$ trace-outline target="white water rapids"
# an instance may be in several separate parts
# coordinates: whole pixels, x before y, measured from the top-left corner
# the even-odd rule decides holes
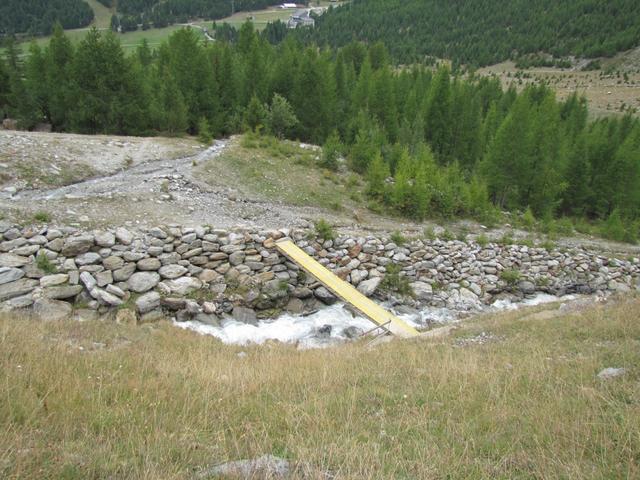
[[[220,328],[195,321],[173,322],[176,327],[191,330],[200,334],[214,336],[226,344],[242,345],[255,344],[263,344],[268,341],[276,341],[295,344],[300,348],[322,348],[338,344],[349,340],[349,336],[345,334],[345,328],[354,327],[365,333],[376,326],[366,318],[353,314],[341,303],[325,308],[309,315],[299,315],[285,314],[275,319],[258,321],[257,325],[241,323],[229,317],[222,320]],[[443,324],[459,321],[460,312],[445,308],[426,308],[417,315],[397,315],[406,322],[419,329],[431,324]],[[540,294],[516,303],[505,300],[499,300],[483,311],[496,311],[516,309],[522,307],[572,299],[575,297],[558,297],[544,294]]]

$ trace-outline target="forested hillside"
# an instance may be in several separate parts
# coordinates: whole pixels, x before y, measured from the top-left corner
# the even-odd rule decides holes
[[[640,44],[640,6],[636,0],[509,0],[482,0],[460,1],[436,0],[354,0],[349,4],[330,11],[317,20],[317,29],[302,33],[320,45],[342,46],[354,40],[371,42],[384,41],[399,62],[409,63],[427,56],[450,59],[462,63],[480,66],[498,63],[507,59],[516,59],[524,55],[545,52],[558,57],[573,55],[584,57],[609,56]]]
[[[0,36],[17,33],[25,33],[37,35],[46,35],[51,33],[56,22],[61,23],[64,28],[77,28],[89,25],[94,17],[93,11],[87,3],[82,0],[1,0],[0,5]]]
[[[368,48],[355,42],[337,52],[302,47],[291,38],[274,47],[247,23],[241,28],[236,43],[219,42],[203,44],[191,29],[178,30],[155,53],[143,45],[134,56],[125,57],[116,36],[92,30],[75,49],[60,29],[56,31],[48,47],[43,50],[34,45],[23,64],[11,48],[0,67],[0,108],[28,128],[41,121],[50,122],[55,130],[88,133],[147,134],[198,134],[203,138],[252,130],[326,145],[319,165],[330,170],[337,168],[340,154],[346,155],[348,167],[368,178],[368,205],[414,218],[467,216],[489,221],[500,208],[520,212],[529,209],[538,219],[562,215],[592,219],[608,219],[621,237],[635,238],[640,214],[640,123],[630,116],[588,122],[586,101],[575,96],[559,103],[552,91],[543,86],[504,91],[498,80],[483,78],[464,79],[443,68],[436,72],[417,66],[399,72],[390,66],[388,53],[380,43]]]

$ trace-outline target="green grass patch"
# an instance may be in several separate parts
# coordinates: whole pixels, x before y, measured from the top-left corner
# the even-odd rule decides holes
[[[637,478],[640,446],[640,412],[638,404],[640,322],[636,322],[640,301],[636,298],[547,319],[526,320],[520,311],[466,321],[452,338],[395,342],[367,349],[368,340],[340,348],[306,351],[274,343],[266,347],[227,347],[215,339],[174,328],[167,322],[136,327],[105,322],[45,322],[12,316],[0,316],[0,378],[3,388],[0,404],[0,477],[5,478],[137,478],[187,479],[212,464],[270,454],[283,455],[305,472],[304,478],[389,479],[422,479]],[[626,375],[606,381],[596,375],[606,367],[625,367]],[[497,340],[461,347],[456,342],[484,332]]]
[[[362,187],[346,186],[344,180],[354,175],[328,172],[317,167],[316,157],[321,153],[317,150],[302,147],[296,142],[279,140],[274,137],[250,133],[231,141],[227,148],[218,156],[197,166],[197,171],[204,181],[214,185],[222,183],[236,186],[247,194],[252,194],[266,199],[299,206],[310,206],[322,208],[328,211],[341,212],[361,203],[356,200],[363,197]]]

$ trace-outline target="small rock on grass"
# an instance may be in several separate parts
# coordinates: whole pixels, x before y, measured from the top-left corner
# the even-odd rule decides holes
[[[597,374],[598,378],[606,380],[621,376],[625,374],[626,373],[626,369],[622,368],[614,368],[610,367],[604,369],[599,373]]]
[[[214,466],[199,474],[198,478],[203,479],[227,477],[238,478],[283,479],[288,478],[290,473],[290,465],[287,460],[271,455],[265,455],[255,459],[233,461]]]

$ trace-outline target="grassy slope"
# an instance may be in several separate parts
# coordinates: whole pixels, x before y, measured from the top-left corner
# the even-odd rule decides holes
[[[192,478],[195,471],[212,463],[273,453],[304,464],[314,479],[327,470],[342,479],[387,478],[637,478],[640,474],[640,324],[637,320],[640,302],[637,298],[545,320],[516,312],[470,321],[450,339],[395,342],[370,350],[363,343],[325,351],[300,352],[286,346],[244,348],[223,346],[213,339],[178,330],[165,323],[136,327],[104,323],[40,322],[3,316],[0,320],[0,373],[3,387],[0,404],[0,478]],[[500,339],[483,345],[456,346],[457,340],[487,331]],[[595,377],[602,367],[628,367],[627,375],[606,382]],[[236,355],[241,349],[249,354],[243,359]]]
[[[111,18],[113,10],[106,7],[102,4],[96,0],[85,0],[86,4],[87,2],[93,10],[95,16],[93,24],[98,28],[110,28]]]
[[[221,155],[199,166],[203,180],[214,185],[220,184],[233,186],[242,189],[244,193],[296,206],[311,206],[340,211],[362,207],[364,183],[356,174],[337,174],[317,168],[317,159],[321,151],[301,148],[299,143],[288,141],[278,141],[271,137],[261,137],[245,136],[232,138],[229,145]]]

